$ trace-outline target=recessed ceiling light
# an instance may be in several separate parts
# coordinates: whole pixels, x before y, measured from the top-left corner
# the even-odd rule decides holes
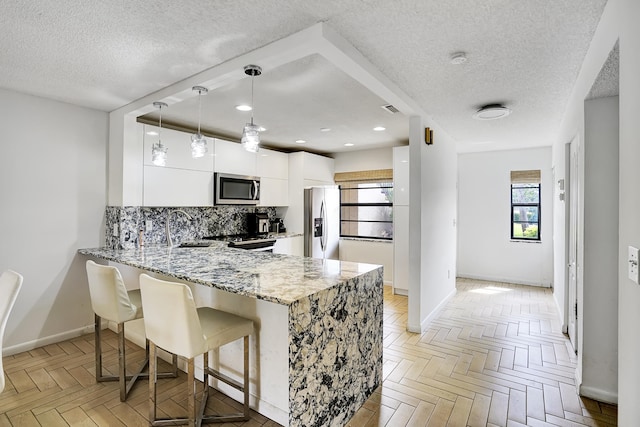
[[[451,64],[455,65],[459,65],[464,63],[467,62],[466,52],[456,52],[451,55],[450,60]]]
[[[382,126],[377,126],[372,129],[375,131],[382,131],[386,130],[386,128]]]
[[[242,104],[244,105],[239,105],[234,108],[239,111],[251,111],[252,109],[252,107],[248,105]]]
[[[259,126],[258,129],[259,132],[263,132],[267,130],[268,129],[262,126]]]
[[[323,132],[327,132],[331,131],[331,128],[324,127],[319,129],[321,130],[319,131]]]
[[[503,118],[507,116],[511,113],[510,109],[500,104],[491,104],[481,107],[472,117],[479,120],[491,120]]]
[[[349,147],[354,146],[354,144],[352,143],[345,143],[344,146]]]
[[[154,131],[149,131],[145,133],[148,135],[155,136],[159,135],[158,134],[158,132]]]
[[[295,142],[299,144],[303,144],[306,143],[306,140],[299,139],[295,141]]]

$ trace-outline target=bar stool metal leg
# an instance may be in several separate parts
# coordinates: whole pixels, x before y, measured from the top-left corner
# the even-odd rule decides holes
[[[149,341],[146,339],[145,352],[145,358],[133,375],[127,375],[126,370],[126,357],[125,328],[124,323],[117,324],[119,370],[118,375],[104,375],[102,363],[102,350],[101,317],[95,314],[95,333],[94,337],[96,377],[96,382],[102,382],[119,381],[120,399],[123,403],[136,382],[140,378],[148,378],[149,374],[144,372],[149,363]],[[177,377],[177,355],[172,355],[172,368],[170,372],[156,373],[157,378],[173,378]]]

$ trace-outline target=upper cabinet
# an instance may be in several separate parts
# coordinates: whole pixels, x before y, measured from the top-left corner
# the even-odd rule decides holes
[[[394,192],[394,205],[405,206],[409,206],[409,146],[393,147],[393,170]]]
[[[288,154],[272,150],[261,148],[257,154],[257,175],[261,177],[265,177],[283,179],[289,179],[289,174],[288,170],[289,168]]]
[[[288,185],[289,171],[289,163],[287,154],[272,150],[266,149],[260,149],[257,155],[257,174],[261,179],[260,206],[288,206],[289,202],[289,189]]]
[[[167,153],[166,168],[173,168],[213,172],[213,162],[215,151],[213,138],[207,138],[208,152],[202,157],[194,159],[191,155],[191,134],[170,129],[163,128],[160,135],[162,144],[167,148]],[[152,162],[152,148],[153,144],[157,143],[159,138],[159,131],[158,127],[149,125],[142,125],[144,130],[144,166],[155,166]]]
[[[167,158],[165,166],[157,166],[152,163],[152,145],[158,142],[158,127],[139,124],[143,131],[144,148],[143,183],[143,195],[142,200],[144,206],[213,206],[213,160],[215,152],[214,140],[208,137],[208,153],[203,157],[194,159],[191,155],[190,134],[169,129],[161,129],[161,142],[167,149]]]
[[[244,149],[241,144],[219,139],[215,139],[215,162],[214,171],[218,172],[248,176],[257,176],[257,157],[256,153],[249,152]]]
[[[303,175],[305,180],[325,184],[334,184],[334,172],[335,168],[334,165],[335,161],[331,158],[304,152],[303,155]]]

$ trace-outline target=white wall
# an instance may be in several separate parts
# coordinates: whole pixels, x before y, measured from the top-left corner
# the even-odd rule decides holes
[[[392,154],[392,147],[386,147],[377,149],[363,150],[335,153],[333,156],[335,163],[335,173],[369,170],[390,169],[393,167]]]
[[[108,118],[106,113],[15,92],[0,89],[0,198],[2,202],[0,221],[0,271],[11,268],[24,275],[24,283],[8,322],[3,345],[7,352],[12,353],[59,341],[80,333],[93,322],[84,265],[76,252],[78,248],[99,246],[104,240],[104,215],[106,196],[106,161]]]
[[[457,155],[454,141],[442,129],[420,117],[415,116],[410,119],[410,146],[409,150],[410,186],[409,217],[410,230],[409,241],[409,297],[408,330],[415,332],[423,332],[451,296],[455,295],[457,192]],[[434,144],[429,146],[424,143],[424,126],[429,126],[434,132]]]
[[[553,278],[553,244],[552,199],[554,195],[554,185],[551,174],[551,147],[459,154],[458,259],[457,276],[499,281],[544,286],[551,286]],[[510,234],[510,170],[534,170],[541,169],[541,242],[512,241]]]
[[[578,319],[579,326],[578,343],[582,376],[581,393],[602,401],[617,403],[617,355],[618,341],[616,332],[618,328],[618,259],[619,153],[618,145],[619,131],[618,96],[585,101],[584,180],[584,248],[582,306]]]
[[[611,27],[621,24],[620,45],[620,167],[619,244],[619,339],[619,374],[618,381],[619,403],[618,421],[620,426],[633,425],[640,419],[640,365],[637,358],[640,353],[640,334],[637,329],[640,324],[640,286],[627,278],[627,248],[631,245],[640,248],[640,222],[637,215],[640,210],[640,193],[637,186],[640,181],[640,169],[637,164],[640,157],[640,121],[638,115],[640,111],[640,37],[640,27],[637,22],[640,17],[640,4],[637,0],[609,1],[607,8],[614,7],[617,2],[623,6],[620,15],[611,20]]]

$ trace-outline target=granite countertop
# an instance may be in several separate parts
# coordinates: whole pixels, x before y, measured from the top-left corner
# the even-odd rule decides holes
[[[347,280],[382,267],[377,265],[333,260],[326,260],[228,248],[226,242],[213,241],[210,247],[187,248],[160,246],[146,246],[142,248],[128,249],[90,248],[77,250],[81,254],[115,262],[199,284],[205,285],[237,294],[285,305],[289,305],[300,299],[321,291],[334,287]]]

